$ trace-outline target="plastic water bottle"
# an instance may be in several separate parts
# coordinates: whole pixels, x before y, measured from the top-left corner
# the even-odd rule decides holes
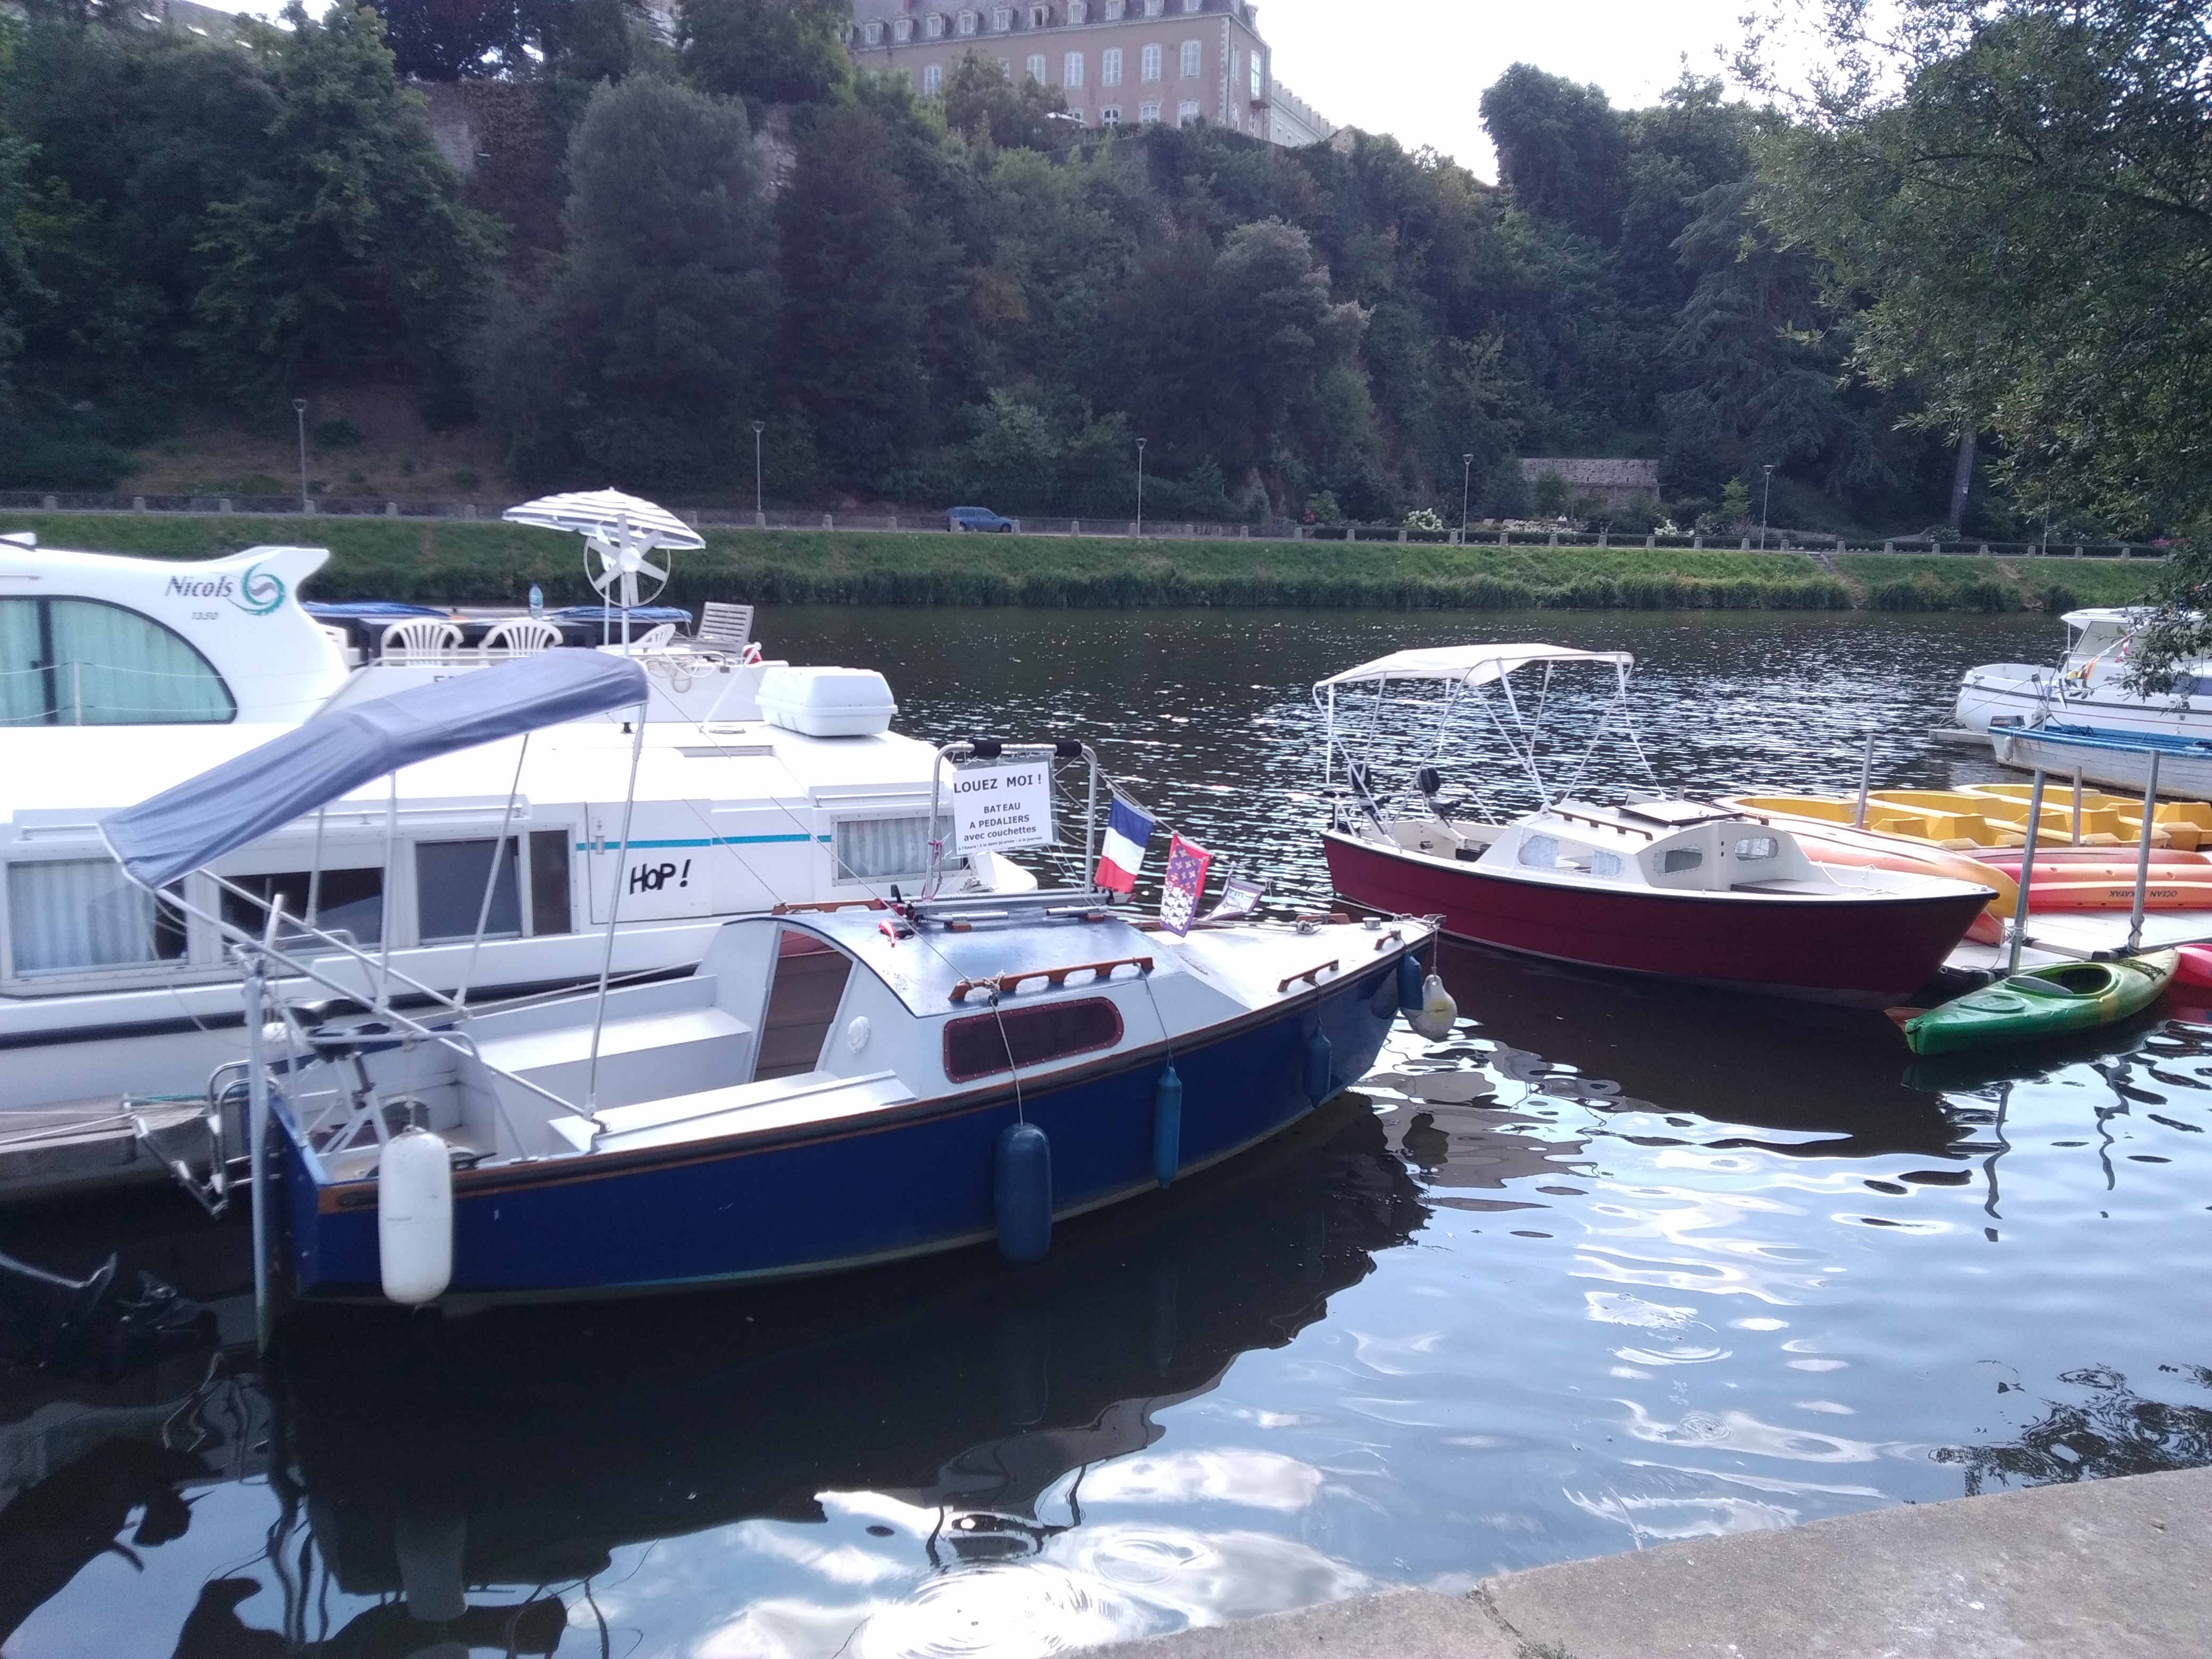
[[[534,581],[528,591],[529,614],[533,617],[541,617],[544,614],[544,597],[542,587]]]

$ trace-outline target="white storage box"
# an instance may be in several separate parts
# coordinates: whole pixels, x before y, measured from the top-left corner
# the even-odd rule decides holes
[[[763,719],[772,726],[811,737],[823,738],[875,735],[887,732],[897,709],[886,679],[878,672],[836,667],[796,667],[775,665],[765,671],[757,698]]]

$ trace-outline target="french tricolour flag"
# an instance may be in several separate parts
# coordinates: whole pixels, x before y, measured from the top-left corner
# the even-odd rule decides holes
[[[1155,823],[1148,811],[1117,791],[1112,798],[1109,825],[1096,878],[1097,884],[1106,890],[1125,894],[1132,890]]]

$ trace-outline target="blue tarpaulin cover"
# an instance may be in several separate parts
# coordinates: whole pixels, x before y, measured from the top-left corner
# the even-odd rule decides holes
[[[632,659],[596,652],[555,651],[461,675],[325,714],[209,772],[101,820],[102,835],[131,879],[157,889],[384,775],[428,759],[540,728],[646,702],[647,676]]]

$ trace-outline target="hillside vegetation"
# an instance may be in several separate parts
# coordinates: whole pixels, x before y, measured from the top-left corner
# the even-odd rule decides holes
[[[696,608],[702,601],[1121,607],[1204,605],[1464,609],[1852,609],[2006,611],[2140,601],[2156,578],[2155,564],[2106,560],[1984,560],[1959,556],[1845,556],[1833,560],[1834,575],[1807,556],[1674,550],[1462,547],[1398,544],[1091,538],[867,532],[707,530],[704,552],[677,556],[667,602]],[[553,605],[594,602],[574,536],[489,522],[6,514],[0,530],[34,530],[45,544],[164,557],[206,557],[266,543],[328,546],[334,557],[310,584],[311,598],[384,598],[428,603],[520,605],[535,582]]]

